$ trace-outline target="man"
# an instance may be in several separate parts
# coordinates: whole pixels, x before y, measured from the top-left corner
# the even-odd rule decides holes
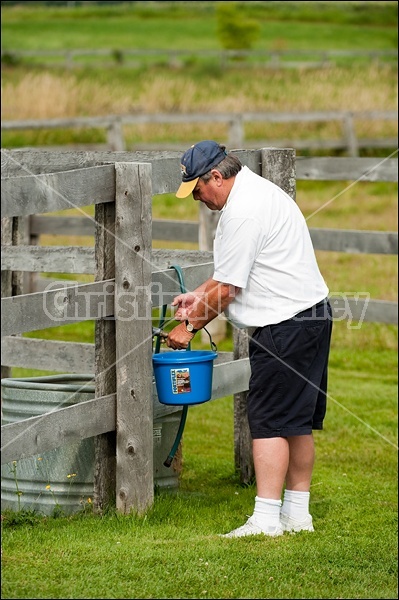
[[[186,349],[196,332],[223,311],[234,326],[256,328],[249,342],[249,355],[251,370],[248,397],[248,420],[253,442],[253,455],[257,489],[253,514],[244,524],[223,537],[238,537],[262,533],[268,536],[279,536],[285,531],[314,531],[309,508],[310,487],[314,461],[314,444],[312,430],[322,430],[326,407],[327,370],[332,325],[331,308],[327,298],[328,289],[318,267],[306,222],[296,203],[279,187],[256,174],[214,141],[206,140],[194,145],[183,155],[181,163],[182,183],[175,196],[183,199],[192,193],[194,199],[203,202],[211,210],[221,211],[214,242],[214,275],[195,290],[175,297],[172,305],[177,307],[175,318],[182,322],[169,333],[166,345],[175,349]]]

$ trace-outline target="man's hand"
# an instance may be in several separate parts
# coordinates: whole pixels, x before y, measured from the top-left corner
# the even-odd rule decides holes
[[[185,323],[181,323],[170,331],[166,341],[167,346],[173,349],[177,349],[178,350],[182,349],[186,349],[193,338],[194,334],[187,331]]]
[[[199,303],[203,294],[198,294],[194,292],[188,292],[176,296],[170,306],[176,306],[178,307],[175,313],[174,318],[179,321],[183,321],[187,320],[190,312],[191,311],[195,310]]]
[[[167,346],[174,349],[183,349],[187,348],[194,335],[187,330],[185,324],[186,320],[190,322],[196,330],[201,329],[225,309],[234,298],[240,289],[229,284],[225,284],[209,278],[208,280],[192,292],[183,293],[175,297],[171,305],[177,308],[174,318],[178,321],[184,321],[170,332],[166,341]]]

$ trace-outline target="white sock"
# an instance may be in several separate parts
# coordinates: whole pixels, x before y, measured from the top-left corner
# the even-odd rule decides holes
[[[307,517],[309,513],[309,506],[310,492],[295,491],[286,489],[284,492],[283,504],[281,509],[281,513],[296,520],[301,521]]]
[[[276,528],[280,523],[280,514],[281,500],[261,498],[257,496],[255,498],[255,506],[253,516],[257,525],[262,529],[267,531]]]

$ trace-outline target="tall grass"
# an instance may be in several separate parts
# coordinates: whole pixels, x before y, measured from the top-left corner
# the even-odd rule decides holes
[[[55,118],[141,111],[150,113],[163,112],[230,112],[271,111],[304,112],[321,110],[340,111],[395,110],[397,100],[396,93],[397,75],[395,66],[372,64],[356,69],[339,67],[328,69],[289,71],[258,69],[247,74],[233,69],[215,73],[188,68],[171,72],[160,69],[144,70],[114,69],[110,71],[97,70],[80,73],[53,72],[21,69],[3,71],[3,87],[2,110],[4,119]]]

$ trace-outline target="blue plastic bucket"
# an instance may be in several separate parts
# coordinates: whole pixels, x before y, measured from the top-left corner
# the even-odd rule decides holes
[[[153,366],[158,398],[161,403],[169,405],[191,405],[203,403],[211,399],[212,391],[213,361],[217,356],[217,352],[202,350],[177,350],[175,351],[157,353],[153,355]]]

